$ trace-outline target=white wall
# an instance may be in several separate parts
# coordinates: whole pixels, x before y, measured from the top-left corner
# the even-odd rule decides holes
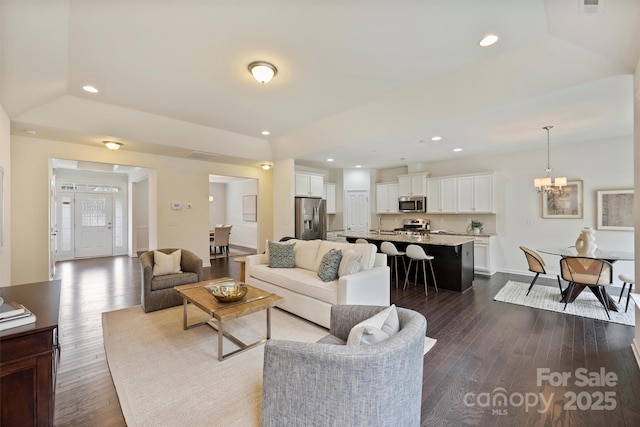
[[[587,226],[596,227],[596,190],[633,188],[634,181],[633,162],[633,136],[617,138],[551,147],[553,175],[583,180],[584,217],[580,219],[543,219],[541,213],[541,196],[533,186],[534,177],[543,176],[546,163],[546,148],[527,152],[484,155],[428,164],[427,168],[434,177],[458,174],[496,171],[496,196],[497,268],[502,271],[524,272],[528,269],[525,258],[518,247],[524,245],[532,248],[551,247],[561,247],[573,245],[582,227]],[[634,232],[604,231],[597,230],[596,235],[597,245],[602,248],[634,251]],[[615,266],[615,274],[633,272],[633,262],[619,261]],[[558,257],[544,256],[546,261],[554,265],[559,263]]]
[[[216,224],[222,224],[227,223],[226,214],[226,184],[222,183],[209,183],[209,196],[213,197],[213,201],[209,203],[209,223],[210,229],[214,228]]]
[[[193,251],[209,266],[208,175],[213,174],[259,179],[258,234],[260,243],[272,237],[272,175],[260,168],[169,157],[128,151],[125,146],[119,151],[111,152],[102,147],[98,147],[16,136],[11,136],[12,193],[11,204],[12,219],[11,230],[13,236],[11,248],[11,282],[16,284],[48,280],[48,163],[50,158],[60,158],[101,162],[144,167],[154,170],[154,182],[149,182],[150,219],[149,228],[157,228],[157,241],[150,239],[150,249],[161,247],[183,247]],[[171,203],[177,201],[183,204],[182,210],[171,210]],[[186,203],[192,203],[192,209],[186,209]],[[157,222],[150,221],[157,215]]]
[[[11,268],[11,247],[12,243],[11,222],[11,162],[10,125],[9,118],[0,104],[0,166],[4,171],[4,181],[2,191],[3,196],[0,202],[0,209],[4,208],[3,213],[4,221],[0,225],[3,229],[3,246],[0,250],[0,286],[7,286],[11,284],[12,271]]]
[[[252,222],[243,220],[243,196],[258,195],[258,198],[262,197],[258,192],[258,184],[256,180],[243,180],[231,182],[226,185],[226,219],[225,223],[233,226],[230,237],[230,244],[253,248],[257,250],[257,222]]]

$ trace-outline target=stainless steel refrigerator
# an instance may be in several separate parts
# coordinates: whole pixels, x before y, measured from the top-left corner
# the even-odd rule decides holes
[[[308,240],[321,239],[326,240],[326,204],[325,200],[318,198],[311,198],[295,197],[295,238],[303,240]]]

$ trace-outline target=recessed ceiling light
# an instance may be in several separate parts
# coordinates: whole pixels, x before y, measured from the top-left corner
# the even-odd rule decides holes
[[[479,45],[482,47],[486,47],[490,46],[494,44],[498,41],[499,37],[497,35],[493,34],[487,34],[479,41]]]
[[[260,133],[265,136],[271,135],[270,134],[270,132],[268,130],[264,130]]]
[[[266,171],[266,170],[270,170],[272,166],[270,164],[266,163],[265,163],[261,165],[261,168]]]
[[[435,136],[430,139],[433,141],[439,141],[443,138],[440,136]]]
[[[454,148],[453,151],[456,152],[461,152],[462,150],[462,148]]]
[[[90,93],[98,93],[99,91],[98,89],[93,86],[89,85],[86,85],[82,87],[83,90]]]
[[[35,135],[37,132],[35,130],[29,129],[24,131],[25,133],[31,135]]]
[[[327,158],[326,161],[328,162],[332,162],[335,160],[332,158]]]
[[[356,165],[355,168],[360,168],[363,166],[361,165]]]

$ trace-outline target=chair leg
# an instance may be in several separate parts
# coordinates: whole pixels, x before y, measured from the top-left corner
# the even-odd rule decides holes
[[[602,300],[602,304],[604,307],[608,318],[610,321],[610,317],[608,305],[608,298],[603,286],[598,286],[598,290],[601,296]]]
[[[562,289],[560,277],[561,276],[557,275],[557,279],[560,291],[561,296],[563,291]]]
[[[397,258],[399,257],[394,255],[393,257],[394,263],[394,268],[395,280],[396,290],[398,287],[398,261]]]
[[[567,294],[565,298],[565,304],[563,310],[564,311],[565,311],[569,300],[573,290],[574,286],[574,282],[570,282],[567,289]]]
[[[438,288],[432,263],[432,260],[429,260],[430,267],[432,276],[434,282],[434,286],[437,293],[438,292]]]
[[[409,273],[413,259],[410,259],[409,262],[408,266],[406,271],[404,284],[403,289],[404,290],[405,290],[409,279]]]
[[[533,279],[527,292],[526,296],[528,296],[536,281],[540,273],[536,273],[535,277]]]
[[[416,266],[414,278],[414,287],[417,287],[417,278],[419,267],[418,261],[416,259]]]
[[[425,260],[422,260],[423,271],[424,283],[425,289],[425,293],[426,297],[428,295],[427,284],[427,280],[426,267]]]
[[[626,282],[623,282],[623,286],[620,292],[619,299],[618,303],[620,303],[625,289],[626,287]]]
[[[629,287],[628,292],[626,305],[625,310],[626,313],[628,308],[630,298],[630,294],[632,290],[633,284],[631,283],[629,283]]]

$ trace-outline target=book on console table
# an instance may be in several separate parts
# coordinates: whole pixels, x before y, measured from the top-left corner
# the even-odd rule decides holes
[[[9,313],[13,313],[13,315],[6,317],[0,318],[0,331],[25,325],[36,322],[36,316],[22,305],[14,303],[2,304],[7,305],[13,308],[13,311],[7,310],[3,311],[3,314]]]
[[[15,302],[8,302],[0,304],[0,321],[9,318],[11,318],[17,315],[24,314],[26,311],[25,307]]]

